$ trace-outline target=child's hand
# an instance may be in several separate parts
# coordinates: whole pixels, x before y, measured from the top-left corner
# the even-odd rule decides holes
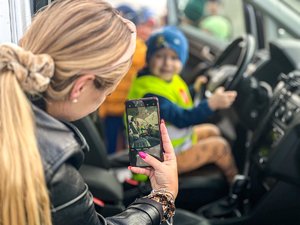
[[[223,109],[230,107],[234,101],[237,95],[237,92],[235,91],[225,91],[223,86],[216,89],[216,90],[210,98],[209,97],[208,104],[209,106],[212,110]]]
[[[196,93],[198,93],[200,91],[201,87],[202,84],[206,84],[208,80],[207,81],[207,77],[203,76],[199,76],[194,83],[194,86],[193,86]]]

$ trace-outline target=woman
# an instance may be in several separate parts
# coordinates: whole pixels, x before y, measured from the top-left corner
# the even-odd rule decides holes
[[[37,15],[20,42],[21,47],[10,44],[0,44],[0,51],[0,203],[0,225],[16,224],[20,225],[81,224],[160,224],[161,221],[170,219],[174,213],[174,201],[177,195],[178,185],[175,157],[164,123],[161,123],[162,135],[165,152],[165,160],[163,164],[145,153],[140,153],[140,157],[153,167],[147,169],[130,167],[131,172],[149,175],[154,192],[144,198],[138,199],[121,214],[105,219],[95,212],[92,197],[77,170],[82,162],[85,142],[81,135],[67,121],[76,120],[85,116],[97,109],[108,95],[112,92],[129,68],[134,50],[136,30],[133,24],[119,16],[111,6],[102,0],[65,0],[54,2]],[[28,96],[34,96],[32,105],[27,99]]]

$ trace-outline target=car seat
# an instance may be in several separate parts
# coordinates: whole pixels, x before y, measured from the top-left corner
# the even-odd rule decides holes
[[[84,164],[80,170],[91,190],[93,194],[106,202],[115,206],[126,205],[133,201],[135,198],[147,195],[151,190],[150,182],[138,182],[127,178],[122,184],[116,179],[116,172],[120,171],[123,167],[126,171],[129,161],[127,151],[108,156],[103,139],[90,116],[88,116],[73,123],[81,132],[89,145],[90,150],[86,155]],[[224,196],[228,193],[228,186],[226,180],[219,169],[213,165],[209,165],[194,172],[181,175],[179,178],[179,193],[175,203],[177,207],[186,209],[192,211],[196,211],[199,207],[216,200]],[[110,189],[106,191],[101,191],[103,187]],[[106,180],[102,178],[107,177],[107,185],[103,183]],[[109,195],[114,197],[109,199],[105,198]],[[122,210],[122,207],[118,207],[118,210]]]

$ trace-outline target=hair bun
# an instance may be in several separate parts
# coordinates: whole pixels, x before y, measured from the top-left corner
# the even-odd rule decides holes
[[[54,75],[54,62],[51,56],[47,54],[43,54],[35,55],[29,51],[27,51],[20,47],[14,44],[8,43],[10,44],[0,44],[0,72],[7,71],[12,71],[16,76],[23,90],[31,94],[34,94],[42,92],[46,90],[50,82],[50,78]]]

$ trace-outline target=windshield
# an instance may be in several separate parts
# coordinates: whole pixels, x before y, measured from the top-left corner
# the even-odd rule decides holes
[[[243,0],[234,0],[234,5],[232,0],[213,1],[185,0],[177,0],[176,3],[178,21],[180,26],[188,27],[196,32],[198,36],[213,38],[217,41],[229,42],[242,35],[246,33],[243,11]]]

